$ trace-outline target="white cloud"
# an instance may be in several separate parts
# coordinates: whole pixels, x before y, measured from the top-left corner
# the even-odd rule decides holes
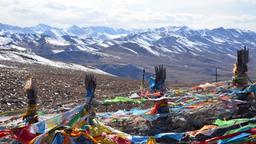
[[[24,26],[28,26],[35,25],[39,23],[44,23],[55,26],[68,26],[73,24],[82,26],[97,25],[102,25],[127,28],[143,28],[158,27],[172,25],[183,25],[195,28],[211,28],[223,26],[226,27],[234,27],[238,28],[256,30],[256,13],[255,8],[256,4],[255,0],[195,0],[53,0],[0,0],[0,22]]]

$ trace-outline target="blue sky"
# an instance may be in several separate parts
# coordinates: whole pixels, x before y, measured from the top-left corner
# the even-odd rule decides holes
[[[22,26],[32,26],[41,23],[52,25],[52,26],[65,27],[72,25],[87,26],[106,26],[126,28],[152,28],[166,26],[186,26],[197,29],[206,28],[226,27],[227,28],[236,28],[252,30],[256,31],[256,0],[0,0],[0,22],[10,24]]]

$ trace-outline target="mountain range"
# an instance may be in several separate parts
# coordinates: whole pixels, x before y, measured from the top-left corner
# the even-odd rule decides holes
[[[0,24],[0,49],[3,51],[13,51],[28,54],[37,55],[47,59],[69,63],[74,63],[84,65],[90,65],[112,74],[119,76],[139,79],[142,75],[142,68],[146,69],[146,76],[148,77],[154,73],[154,66],[162,64],[167,68],[167,79],[173,82],[194,82],[214,80],[216,68],[218,68],[219,79],[226,79],[231,77],[232,67],[236,60],[236,50],[245,46],[250,49],[250,63],[249,67],[252,74],[255,69],[253,65],[255,61],[256,47],[256,33],[253,31],[229,28],[201,29],[197,30],[182,26],[173,26],[151,29],[129,30],[124,29],[98,26],[92,27],[85,27],[73,26],[66,28],[61,28],[53,27],[43,24],[32,27],[21,27],[4,24]]]

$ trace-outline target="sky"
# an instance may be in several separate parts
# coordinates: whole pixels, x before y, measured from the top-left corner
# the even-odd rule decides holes
[[[0,22],[2,23],[20,26],[33,26],[42,23],[53,26],[62,27],[67,27],[72,25],[85,26],[107,26],[130,29],[153,28],[167,26],[187,26],[196,29],[223,27],[228,28],[238,28],[256,31],[256,0],[0,0]]]

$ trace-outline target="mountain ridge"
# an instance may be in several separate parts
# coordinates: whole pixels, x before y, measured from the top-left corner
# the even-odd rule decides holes
[[[193,78],[189,76],[182,77],[178,74],[189,75],[191,72],[194,78],[197,76],[202,77],[202,79],[212,77],[212,72],[209,72],[209,68],[213,68],[218,67],[222,75],[231,75],[232,65],[235,61],[236,54],[236,50],[246,46],[251,49],[252,64],[256,53],[256,33],[250,30],[232,29],[228,29],[221,27],[213,29],[203,29],[197,30],[184,26],[180,27],[172,26],[144,30],[126,31],[123,29],[118,29],[103,27],[93,27],[87,29],[83,27],[73,26],[74,32],[69,32],[66,30],[59,31],[60,29],[41,24],[35,29],[25,31],[28,32],[34,31],[34,33],[21,33],[15,32],[18,28],[7,25],[8,28],[14,28],[14,31],[2,28],[0,23],[0,46],[3,49],[14,48],[32,52],[38,55],[49,59],[95,66],[99,68],[103,68],[115,74],[121,73],[119,76],[134,78],[138,78],[138,72],[145,68],[149,73],[153,73],[152,67],[159,64],[164,64],[170,72],[168,79],[172,79],[184,81]],[[133,76],[129,71],[131,68],[136,71]],[[131,75],[126,75],[126,72]]]

